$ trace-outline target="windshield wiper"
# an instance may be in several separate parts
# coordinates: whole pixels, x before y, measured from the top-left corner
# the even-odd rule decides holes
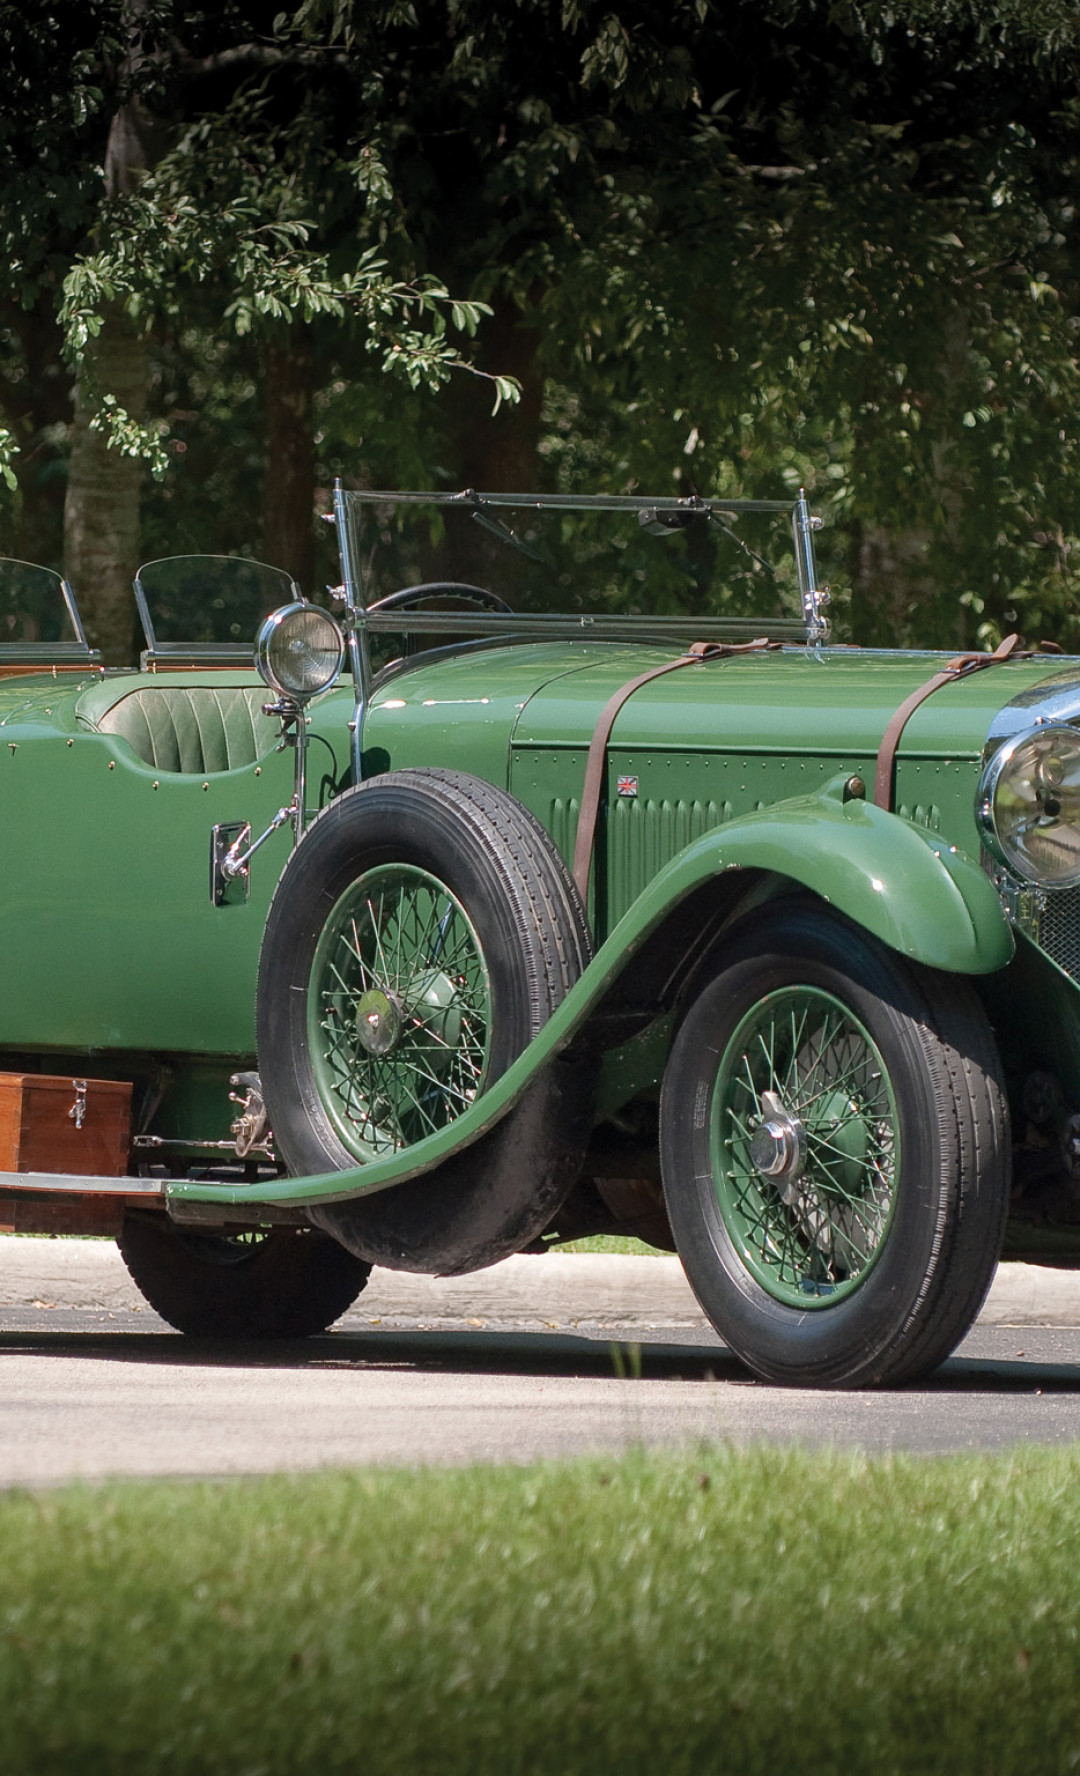
[[[697,519],[704,518],[734,542],[740,550],[760,566],[774,581],[777,576],[774,567],[744,540],[730,524],[726,522],[711,508],[704,505],[682,511],[661,510],[656,508],[643,508],[638,515],[639,524],[651,534],[659,536],[669,535],[688,528]]]
[[[506,525],[492,516],[479,495],[473,489],[467,489],[464,496],[473,502],[472,519],[489,533],[510,546],[532,561],[544,566],[548,565],[542,554],[520,538]]]

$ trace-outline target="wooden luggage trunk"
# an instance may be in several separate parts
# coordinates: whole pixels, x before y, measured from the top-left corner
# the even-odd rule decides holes
[[[36,1074],[0,1074],[0,1172],[37,1172],[116,1177],[126,1173],[130,1157],[131,1082]]]

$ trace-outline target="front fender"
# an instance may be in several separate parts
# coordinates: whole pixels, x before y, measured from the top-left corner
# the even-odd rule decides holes
[[[919,963],[953,972],[984,973],[1003,967],[1013,955],[1013,937],[991,882],[975,863],[922,828],[862,800],[843,801],[843,777],[822,791],[777,804],[700,836],[660,870],[608,938],[545,1027],[500,1078],[452,1124],[399,1153],[337,1173],[239,1186],[173,1180],[166,1186],[166,1199],[182,1219],[184,1203],[305,1205],[365,1195],[420,1175],[475,1141],[500,1120],[541,1069],[565,1049],[648,938],[693,891],[722,871],[751,869],[784,878],[815,893],[885,943]]]
[[[720,868],[755,867],[789,879],[814,892],[887,945],[918,963],[956,973],[986,974],[1007,965],[1014,951],[1013,933],[991,881],[981,867],[936,834],[861,799],[843,800],[843,779],[838,779],[823,792],[781,803],[732,823],[711,835],[719,844]]]

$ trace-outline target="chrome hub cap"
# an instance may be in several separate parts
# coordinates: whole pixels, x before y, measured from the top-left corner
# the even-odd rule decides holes
[[[357,1002],[355,1016],[357,1038],[362,1048],[372,1055],[382,1055],[392,1051],[401,1033],[402,1020],[400,1010],[392,997],[380,989],[372,988],[361,995]]]
[[[762,1094],[761,1101],[764,1118],[753,1132],[750,1142],[750,1155],[752,1163],[763,1176],[776,1180],[783,1200],[791,1204],[796,1194],[794,1187],[805,1166],[806,1150],[805,1133],[801,1123],[786,1110],[779,1095],[766,1090]]]

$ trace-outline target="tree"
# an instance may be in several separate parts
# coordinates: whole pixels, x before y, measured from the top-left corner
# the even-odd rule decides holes
[[[310,0],[275,18],[246,0],[198,14],[165,0],[92,0],[81,41],[57,56],[82,108],[61,105],[44,66],[20,127],[25,145],[51,127],[70,148],[51,171],[48,204],[0,135],[0,216],[42,248],[22,282],[44,327],[63,279],[60,322],[87,391],[114,448],[171,467],[144,499],[143,529],[166,547],[226,509],[243,539],[275,554],[301,566],[310,484],[341,467],[373,480],[697,490],[734,496],[808,486],[832,520],[825,553],[848,569],[837,614],[860,640],[987,641],[1012,624],[1071,639],[1077,500],[1076,80],[1080,24],[1069,0],[622,0],[484,1]],[[125,105],[141,106],[161,129],[132,188],[103,198],[100,181],[110,130]],[[146,340],[150,389],[144,416],[93,360],[108,343],[112,315]],[[517,376],[524,398],[491,421],[491,392],[462,377],[434,404],[427,397],[468,349],[478,369]],[[25,326],[15,356],[30,365]],[[50,428],[20,420],[28,439]]]
[[[724,12],[724,44],[707,19],[687,47],[699,97],[697,123],[665,146],[656,129],[637,133],[635,166],[620,177],[621,208],[584,233],[587,250],[547,297],[548,353],[567,392],[558,444],[571,473],[596,450],[642,483],[759,492],[767,475],[810,486],[843,533],[852,586],[851,624],[859,640],[988,641],[1018,622],[1038,635],[1048,623],[1076,644],[1069,537],[1077,535],[1077,266],[1072,240],[1078,176],[1075,82],[1080,23],[1070,6],[809,7],[775,4]],[[658,50],[629,37],[604,78],[628,86],[635,53],[658,84]]]
[[[82,87],[96,130],[69,129],[65,146],[81,154],[78,196],[54,249],[13,264],[9,276],[34,298],[55,281],[55,256],[68,252],[58,317],[76,373],[73,441],[66,502],[65,553],[86,599],[97,638],[114,660],[128,653],[128,585],[138,538],[140,463],[165,470],[164,423],[148,411],[148,340],[192,304],[239,336],[265,333],[271,409],[306,413],[312,399],[295,374],[309,359],[290,328],[325,316],[362,333],[365,347],[412,386],[438,387],[465,360],[451,339],[472,336],[485,307],[455,300],[436,278],[407,270],[399,276],[361,235],[365,158],[320,125],[303,78],[310,53],[278,46],[260,35],[262,8],[237,4],[195,16],[167,0],[114,0],[94,14],[82,53],[103,85]],[[280,452],[278,486],[266,503],[275,518],[303,503],[282,479],[306,477],[310,533],[310,451]],[[27,207],[17,189],[34,129],[8,142],[4,205],[28,238]],[[15,67],[25,66],[33,24],[4,14]],[[511,382],[492,377],[496,402],[517,395]],[[285,554],[303,552],[295,534],[278,539]],[[38,197],[37,211],[52,220],[48,200]],[[293,80],[295,91],[282,90],[281,71]],[[341,202],[348,185],[353,207]]]
[[[466,388],[426,420],[429,463],[454,463],[459,481],[506,487],[529,461],[564,484],[752,493],[807,484],[827,507],[851,586],[838,615],[862,640],[990,641],[1012,623],[1069,628],[1075,585],[1068,540],[1077,533],[1077,265],[1071,239],[1078,178],[1075,93],[1080,23],[1069,0],[908,0],[908,4],[623,4],[523,0],[511,10],[467,1],[372,18],[366,9],[310,0],[292,28],[363,65],[372,139],[388,184],[406,208],[411,245],[444,280],[482,295],[496,308],[489,340],[512,341],[525,400],[496,427],[480,424]]]

